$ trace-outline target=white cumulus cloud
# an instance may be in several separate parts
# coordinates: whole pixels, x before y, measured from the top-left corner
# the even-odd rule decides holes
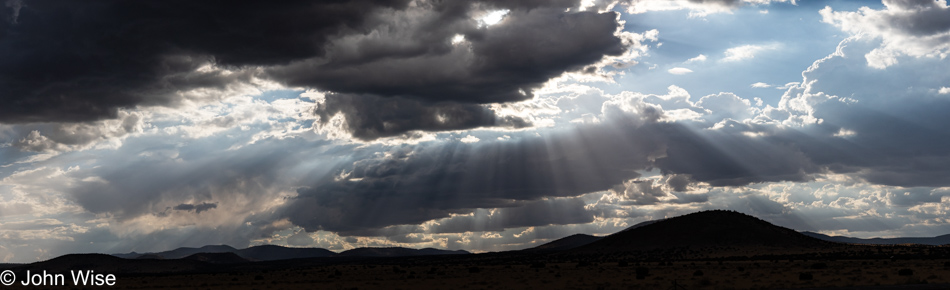
[[[702,62],[704,62],[707,60],[707,56],[701,54],[697,56],[689,59],[684,63]]]
[[[882,40],[881,46],[871,51],[865,55],[868,66],[879,69],[883,69],[898,63],[898,57],[904,55],[916,57],[938,57],[942,59],[950,55],[950,8],[944,0],[938,1],[912,1],[884,0],[885,9],[877,10],[864,7],[855,12],[845,11],[833,11],[831,7],[826,7],[820,11],[822,21],[834,25],[842,30],[858,37],[866,37]]]
[[[471,135],[467,135],[466,137],[460,139],[461,142],[466,143],[475,143],[480,141],[480,139]]]
[[[687,68],[679,67],[676,67],[669,69],[668,72],[675,75],[682,75],[687,74],[693,72],[693,71]]]
[[[728,62],[739,61],[754,58],[757,53],[767,50],[773,50],[778,48],[778,45],[774,44],[768,45],[744,45],[727,49],[724,53],[725,57],[720,61]]]

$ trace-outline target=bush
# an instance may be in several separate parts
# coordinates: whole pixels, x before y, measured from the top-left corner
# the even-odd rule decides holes
[[[649,275],[649,269],[645,267],[639,267],[635,269],[636,274],[636,278],[639,279],[645,279],[645,277]]]
[[[825,269],[827,268],[827,264],[825,263],[813,263],[810,268],[813,269]]]
[[[898,271],[898,275],[901,276],[912,276],[913,274],[913,270],[904,268],[906,269],[901,269]]]
[[[705,274],[700,270],[696,270],[693,274],[693,276],[702,276]]]
[[[618,262],[618,266],[621,267],[625,267],[629,266],[629,265],[628,261],[624,261],[626,260]]]
[[[805,281],[809,280],[813,280],[813,276],[812,273],[806,272],[802,272],[804,273],[800,273],[799,278],[801,280]]]
[[[477,267],[471,267],[468,269],[469,273],[479,273],[481,272],[481,268]]]

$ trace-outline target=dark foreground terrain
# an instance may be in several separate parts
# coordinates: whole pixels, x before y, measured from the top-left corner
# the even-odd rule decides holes
[[[80,269],[117,274],[116,289],[771,289],[804,288],[860,289],[877,286],[895,286],[869,289],[950,289],[950,246],[906,245],[866,245],[838,243],[821,240],[738,213],[719,211],[711,211],[677,217],[630,229],[602,238],[572,236],[529,250],[486,254],[416,255],[401,249],[362,250],[350,253],[373,253],[369,255],[352,254],[286,260],[268,259],[248,260],[234,252],[200,253],[177,259],[165,259],[156,253],[131,259],[107,255],[68,255],[47,261],[24,265],[4,265],[23,277],[25,271],[59,273]],[[58,287],[19,287],[36,289]]]

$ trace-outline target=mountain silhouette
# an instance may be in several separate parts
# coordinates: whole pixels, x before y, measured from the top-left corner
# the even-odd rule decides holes
[[[246,259],[254,261],[267,261],[302,258],[329,257],[337,254],[327,249],[319,248],[293,248],[274,245],[259,245],[236,251],[236,254]]]
[[[545,251],[563,251],[579,247],[598,241],[604,237],[595,236],[583,234],[576,234],[569,236],[546,243],[539,246],[523,250],[528,252]]]
[[[104,254],[70,254],[44,261],[12,267],[14,269],[21,272],[29,270],[35,273],[37,272],[48,271],[52,273],[64,273],[69,271],[78,269],[91,270],[102,273],[159,273],[168,272],[172,269],[175,271],[193,271],[207,269],[209,264],[197,260],[175,259],[127,259]]]
[[[184,260],[191,260],[198,261],[215,264],[223,264],[240,263],[249,262],[249,260],[243,258],[232,252],[223,252],[221,253],[198,253],[182,258]]]
[[[134,257],[130,257],[130,259],[163,259],[165,258],[160,255],[156,254],[141,254],[141,255]]]
[[[121,254],[113,254],[113,256],[129,259],[181,259],[195,254],[204,253],[233,253],[242,258],[251,261],[268,261],[301,258],[329,257],[337,254],[333,252],[322,248],[294,248],[272,245],[265,245],[255,246],[240,250],[226,245],[210,245],[197,248],[183,247],[168,251],[153,253],[138,253],[134,252]]]
[[[245,261],[270,261],[305,258],[340,257],[391,257],[439,255],[470,254],[463,250],[453,251],[430,248],[416,249],[396,247],[388,248],[357,248],[338,253],[322,248],[295,248],[272,245],[265,245],[255,246],[240,250],[226,245],[211,245],[198,248],[183,247],[168,251],[153,253],[133,253],[113,254],[114,257],[129,259],[181,259],[198,254],[232,253]],[[214,260],[225,256],[219,257],[205,256],[209,259]]]
[[[362,248],[357,248],[345,251],[334,256],[339,257],[394,257],[415,256],[438,255],[459,255],[470,254],[469,252],[462,250],[453,251],[449,250],[443,250],[431,248],[416,249],[397,247],[385,247],[381,248],[369,247],[364,247]]]
[[[181,247],[173,250],[155,253],[138,253],[134,252],[122,254],[113,254],[112,256],[129,259],[135,259],[139,258],[148,259],[180,259],[192,255],[200,253],[231,253],[236,252],[239,250],[227,245],[207,245],[199,248]]]
[[[731,211],[715,210],[694,213],[658,221],[616,233],[574,250],[582,252],[612,252],[639,251],[688,247],[692,249],[723,247],[761,247],[791,249],[816,248],[830,245],[831,243],[807,236],[793,230],[775,225],[749,215]]]
[[[657,220],[650,220],[638,223],[623,230],[620,232],[632,230],[634,229],[648,225],[664,220],[665,219],[661,219]]]
[[[934,245],[933,246],[950,244],[950,234],[933,237],[910,237],[888,238],[874,238],[866,239],[842,236],[830,236],[818,233],[804,231],[802,234],[819,239],[827,241],[843,243],[860,244],[888,245],[905,244]]]

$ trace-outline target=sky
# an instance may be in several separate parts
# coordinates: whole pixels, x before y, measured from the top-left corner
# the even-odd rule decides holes
[[[936,236],[950,233],[950,10],[945,0],[823,1],[738,0],[370,1],[90,1],[2,0],[0,7],[0,251],[0,262],[32,262],[70,253],[150,252],[215,244],[245,247],[264,244],[344,250],[359,247],[430,247],[484,252],[522,249],[576,233],[608,235],[640,222],[711,209],[740,211],[792,229],[858,237]]]

